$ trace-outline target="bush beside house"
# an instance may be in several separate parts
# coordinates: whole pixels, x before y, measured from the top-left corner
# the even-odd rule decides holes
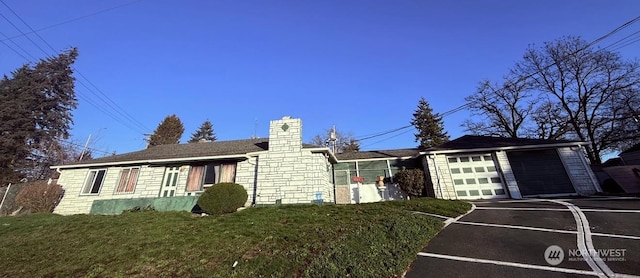
[[[200,208],[210,215],[217,215],[234,212],[245,204],[249,196],[243,186],[235,183],[221,183],[213,186],[205,190],[205,191],[199,198],[197,203]]]
[[[23,207],[32,213],[45,212],[52,212],[62,196],[64,191],[60,185],[54,184],[49,184],[45,181],[37,181],[26,185],[19,191],[15,198],[16,204]]]
[[[423,196],[423,193],[425,184],[424,171],[420,169],[408,169],[399,171],[395,174],[393,178],[394,182],[400,186],[400,188],[410,196],[415,197],[419,197]]]

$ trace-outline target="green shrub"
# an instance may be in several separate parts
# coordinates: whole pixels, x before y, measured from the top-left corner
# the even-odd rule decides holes
[[[33,213],[40,212],[52,212],[59,201],[63,193],[63,189],[60,185],[54,184],[49,184],[45,181],[36,181],[23,187],[16,196],[15,202],[20,206],[22,206]]]
[[[394,182],[398,184],[402,190],[406,192],[410,196],[418,197],[423,196],[423,192],[425,184],[425,177],[423,169],[405,169],[407,170],[402,170],[396,173],[393,178]]]
[[[198,199],[197,203],[203,211],[209,214],[216,215],[234,212],[245,204],[248,198],[248,194],[242,185],[231,183],[219,183],[221,184],[216,184],[205,190],[203,194]]]

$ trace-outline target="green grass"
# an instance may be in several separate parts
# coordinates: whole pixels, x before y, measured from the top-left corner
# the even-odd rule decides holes
[[[470,207],[469,203],[428,199],[355,205],[299,205],[250,208],[236,213],[214,217],[194,217],[185,212],[132,212],[114,216],[86,215],[64,216],[44,214],[0,218],[0,276],[5,277],[214,277],[389,277],[402,274],[418,252],[443,227],[440,219],[408,212],[414,210],[453,216],[466,212]],[[237,267],[231,267],[237,261]]]

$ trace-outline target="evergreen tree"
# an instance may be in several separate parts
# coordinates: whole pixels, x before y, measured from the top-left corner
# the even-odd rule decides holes
[[[180,119],[174,114],[173,114],[166,117],[158,126],[154,132],[150,137],[148,143],[148,147],[160,145],[171,144],[179,144],[181,138],[184,131],[184,127]]]
[[[216,141],[216,137],[214,132],[212,123],[208,120],[204,121],[198,130],[191,135],[191,139],[187,142],[191,143],[195,143],[203,141],[205,142],[209,142]]]
[[[434,114],[432,109],[425,99],[421,98],[419,102],[417,110],[413,114],[413,119],[411,122],[419,132],[415,134],[415,141],[420,143],[418,147],[421,148],[429,148],[438,146],[449,141],[449,136],[445,130],[444,132],[444,125],[442,119],[438,113]]]
[[[41,60],[35,65],[26,64],[11,73],[11,77],[4,76],[0,81],[0,134],[0,183],[12,182],[24,177],[33,180],[33,167],[47,160],[50,154],[49,149],[61,140],[69,138],[69,130],[73,122],[71,111],[77,107],[77,100],[75,96],[74,85],[75,80],[71,67],[78,55],[77,49],[73,48],[56,56]]]

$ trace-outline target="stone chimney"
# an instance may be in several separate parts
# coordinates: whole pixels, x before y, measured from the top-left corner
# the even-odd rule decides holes
[[[282,118],[283,119],[270,121],[269,138],[269,151],[278,152],[299,152],[302,148],[302,126],[301,119],[297,119],[286,116]]]

